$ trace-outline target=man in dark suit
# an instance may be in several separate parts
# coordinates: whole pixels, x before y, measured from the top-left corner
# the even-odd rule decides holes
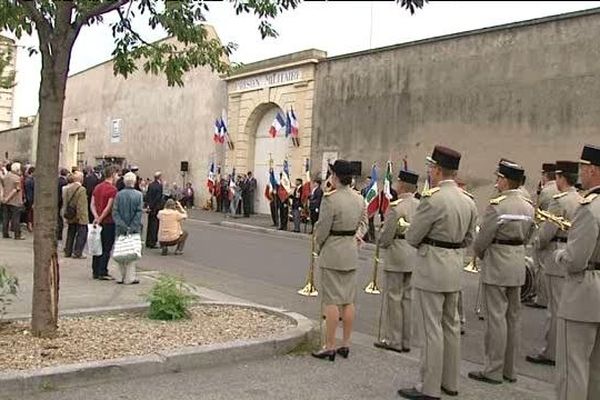
[[[249,200],[250,214],[255,214],[254,204],[255,202],[255,195],[257,187],[257,182],[253,175],[251,171],[249,171],[247,175],[248,192]]]
[[[88,215],[89,223],[93,222],[94,218],[93,214],[91,210],[91,204],[92,194],[95,188],[100,182],[99,178],[93,169],[88,165],[85,169],[85,175],[83,185],[85,187],[88,201]]]
[[[156,172],[154,176],[154,181],[150,184],[148,188],[146,201],[149,209],[148,216],[148,226],[146,240],[146,247],[151,248],[157,248],[159,223],[157,216],[159,211],[162,209],[163,197],[163,186],[161,178],[161,172]]]
[[[310,196],[309,201],[309,206],[311,225],[311,235],[314,230],[314,227],[318,219],[322,197],[323,197],[323,191],[321,187],[322,183],[320,178],[315,180],[315,186]]]

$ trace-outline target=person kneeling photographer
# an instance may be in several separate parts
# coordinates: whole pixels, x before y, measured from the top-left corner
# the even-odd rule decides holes
[[[187,232],[182,229],[181,221],[187,218],[187,213],[180,203],[172,199],[167,199],[164,209],[158,212],[159,226],[159,232],[158,236],[160,246],[162,250],[162,255],[168,255],[168,246],[177,246],[175,253],[176,255],[183,254],[183,250],[188,234]]]

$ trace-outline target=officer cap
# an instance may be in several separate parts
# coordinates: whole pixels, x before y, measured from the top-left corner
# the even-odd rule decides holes
[[[419,175],[412,171],[408,170],[401,170],[399,173],[398,178],[400,181],[415,185],[416,185],[418,181]]]
[[[498,170],[496,174],[500,177],[502,177],[510,180],[515,181],[520,183],[523,179],[524,175],[524,171],[522,167],[516,164],[507,162],[501,162],[498,167]]]
[[[592,145],[585,145],[583,149],[580,162],[584,164],[600,166],[600,147]]]
[[[331,165],[331,169],[336,175],[341,176],[351,176],[353,172],[352,164],[348,161],[339,159],[335,161],[333,165]]]
[[[561,174],[559,173],[572,174],[578,174],[579,166],[580,165],[576,162],[570,161],[564,161],[560,160],[562,161],[556,161],[556,168],[555,172]]]
[[[556,171],[556,165],[552,163],[543,163],[542,166],[542,171],[540,172],[547,173],[551,173]]]
[[[461,157],[460,153],[452,149],[442,146],[436,145],[431,156],[427,157],[427,161],[432,164],[444,168],[451,170],[458,170]]]

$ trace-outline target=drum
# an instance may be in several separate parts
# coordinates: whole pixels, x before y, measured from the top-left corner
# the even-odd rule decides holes
[[[534,297],[536,293],[535,286],[535,277],[533,265],[533,259],[530,257],[525,257],[525,283],[522,285],[520,294],[521,302],[526,302],[530,300]]]

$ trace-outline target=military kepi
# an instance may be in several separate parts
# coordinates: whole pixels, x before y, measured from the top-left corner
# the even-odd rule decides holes
[[[543,163],[542,166],[542,172],[545,173],[550,173],[555,172],[556,168],[556,165],[552,163]]]
[[[501,162],[498,167],[497,175],[504,178],[514,181],[521,182],[523,178],[524,174],[524,170],[518,165],[510,163],[505,162]]]
[[[583,149],[580,162],[584,164],[589,164],[593,165],[600,166],[600,147],[592,145],[585,145]]]
[[[399,173],[398,178],[400,181],[415,185],[416,185],[418,181],[419,175],[412,171],[408,170],[401,170]]]
[[[429,157],[427,157],[427,161],[437,166],[451,170],[458,170],[461,157],[460,153],[452,149],[439,145],[434,147],[433,154]]]
[[[571,161],[556,161],[556,171],[554,171],[558,174],[578,174],[579,167],[579,163]]]

